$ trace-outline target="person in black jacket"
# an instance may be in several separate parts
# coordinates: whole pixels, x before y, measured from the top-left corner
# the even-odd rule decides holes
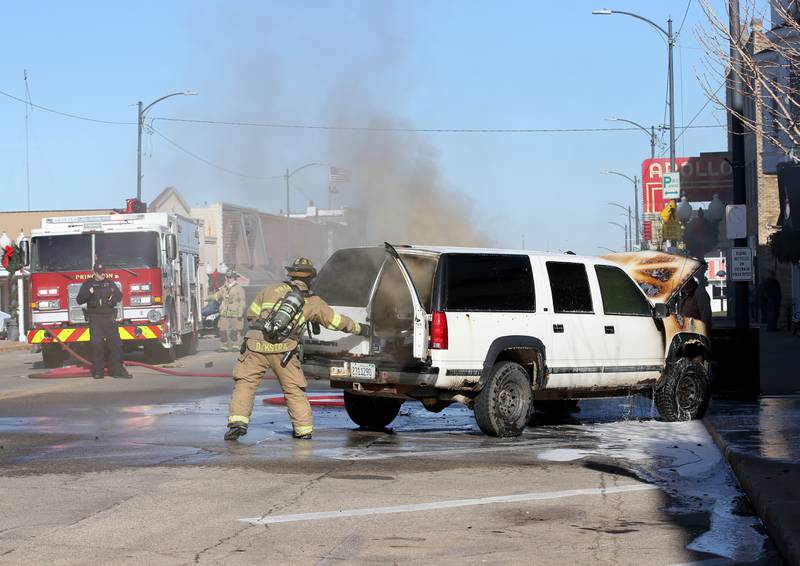
[[[93,269],[93,276],[85,281],[82,285],[77,296],[77,304],[86,306],[86,310],[90,331],[90,338],[93,356],[93,366],[92,371],[94,379],[102,379],[104,375],[104,342],[108,342],[110,358],[109,363],[110,373],[113,377],[122,378],[128,378],[132,377],[122,365],[122,347],[116,320],[116,306],[122,299],[122,293],[117,285],[113,281],[108,279],[106,271],[103,265],[96,263]]]
[[[680,315],[702,321],[706,327],[706,332],[710,335],[712,323],[712,313],[710,299],[705,289],[705,285],[699,285],[696,279],[693,277],[687,281],[682,290],[678,310]]]

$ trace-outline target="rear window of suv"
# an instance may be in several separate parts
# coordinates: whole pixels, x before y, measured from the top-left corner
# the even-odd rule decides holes
[[[535,310],[535,297],[531,266],[529,257],[522,255],[486,254],[446,254],[440,262],[443,272],[443,286],[444,290],[443,303],[444,310],[453,311],[486,311],[531,312]]]

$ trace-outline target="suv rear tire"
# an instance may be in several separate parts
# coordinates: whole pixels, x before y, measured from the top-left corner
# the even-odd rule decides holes
[[[513,362],[498,362],[493,367],[490,377],[475,399],[475,415],[479,428],[487,435],[499,437],[507,437],[518,436],[522,433],[530,417],[533,405],[533,394],[529,376],[522,366]]]
[[[356,394],[345,390],[344,395],[345,409],[353,422],[363,428],[372,429],[385,429],[397,416],[404,400],[399,399]]]
[[[710,399],[710,388],[707,372],[703,364],[689,358],[679,358],[671,363],[654,392],[654,402],[663,420],[669,422],[685,421],[703,418],[708,407]]]

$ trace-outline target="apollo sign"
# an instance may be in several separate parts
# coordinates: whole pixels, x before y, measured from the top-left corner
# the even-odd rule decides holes
[[[697,157],[684,157],[676,158],[676,166],[679,179],[677,186],[679,194],[675,191],[674,176],[670,174],[670,160],[666,157],[643,160],[642,171],[643,208],[645,213],[659,213],[668,201],[685,195],[690,202],[709,202],[717,193],[722,201],[732,202],[733,183],[732,178],[732,168],[724,151],[717,153],[704,153]],[[667,183],[667,194],[664,193],[666,176],[670,178]]]

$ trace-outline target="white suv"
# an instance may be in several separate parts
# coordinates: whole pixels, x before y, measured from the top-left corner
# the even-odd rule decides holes
[[[703,322],[672,314],[679,290],[701,265],[693,259],[657,252],[615,254],[602,258],[521,251],[388,245],[383,248],[340,249],[322,266],[314,290],[337,311],[371,325],[371,337],[348,336],[322,329],[304,344],[304,364],[310,374],[329,376],[332,386],[344,389],[346,411],[357,425],[380,429],[393,421],[405,399],[416,399],[434,413],[457,401],[473,408],[480,429],[491,436],[518,436],[527,424],[534,407],[565,407],[581,398],[627,394],[633,391],[652,394],[661,416],[668,421],[701,418],[710,400],[706,367],[708,340]]]

